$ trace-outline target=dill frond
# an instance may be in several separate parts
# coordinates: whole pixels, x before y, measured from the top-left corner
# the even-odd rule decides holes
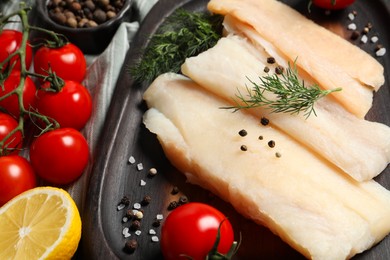
[[[222,33],[222,16],[199,12],[191,12],[183,9],[179,9],[169,16],[160,28],[157,33],[153,35],[148,46],[144,51],[142,58],[133,66],[129,69],[131,74],[136,82],[151,82],[159,75],[163,73],[170,72],[180,73],[180,68],[186,58],[196,55],[212,47],[216,44]]]
[[[289,65],[285,72],[280,75],[275,74],[259,77],[260,82],[258,83],[248,79],[253,86],[253,88],[246,87],[247,94],[245,95],[239,91],[236,97],[239,100],[235,100],[235,106],[225,108],[229,109],[233,109],[236,111],[242,109],[246,109],[264,106],[269,109],[274,113],[285,112],[283,113],[297,114],[303,112],[307,119],[312,113],[316,115],[314,107],[315,102],[321,98],[333,92],[341,91],[341,88],[338,88],[330,90],[323,90],[316,84],[306,87],[304,81],[299,79],[297,69],[294,62],[293,68]]]

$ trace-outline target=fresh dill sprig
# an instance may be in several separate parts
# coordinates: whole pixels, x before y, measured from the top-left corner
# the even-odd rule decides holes
[[[246,87],[247,93],[245,96],[239,91],[236,96],[240,101],[235,100],[236,106],[228,107],[225,108],[239,110],[264,106],[270,109],[274,113],[284,112],[285,113],[296,114],[303,112],[307,119],[312,113],[316,115],[314,107],[314,103],[321,98],[333,92],[341,91],[341,88],[339,88],[328,90],[323,90],[316,84],[306,88],[304,81],[299,79],[297,69],[294,62],[293,68],[289,65],[285,72],[280,75],[276,74],[259,77],[261,83],[257,83],[249,79],[248,79],[253,86],[253,88]]]
[[[194,56],[214,46],[222,34],[222,16],[199,12],[193,12],[182,9],[177,9],[172,15],[168,17],[159,30],[150,40],[149,46],[145,49],[142,57],[134,66],[130,67],[130,72],[136,82],[150,82],[162,73],[171,72],[179,73],[181,66],[187,57]]]

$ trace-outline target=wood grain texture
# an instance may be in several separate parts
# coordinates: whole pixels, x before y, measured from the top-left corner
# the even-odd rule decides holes
[[[94,157],[94,162],[86,195],[82,202],[83,236],[76,258],[83,259],[162,259],[159,244],[151,242],[151,236],[147,234],[156,215],[162,213],[166,216],[169,202],[177,199],[179,195],[170,194],[172,187],[176,186],[192,201],[204,201],[216,207],[228,216],[234,227],[237,234],[242,233],[242,244],[235,259],[303,259],[303,257],[263,227],[257,225],[241,216],[228,204],[199,187],[186,183],[183,175],[175,170],[166,159],[156,138],[146,130],[142,123],[142,116],[146,108],[141,96],[147,85],[135,85],[126,69],[139,58],[150,37],[164,20],[168,16],[177,8],[181,6],[190,10],[205,10],[206,0],[160,0],[144,21],[127,57],[117,84],[103,133],[97,146],[98,153]],[[320,10],[313,8],[310,15],[307,11],[306,1],[285,0],[285,2],[321,24],[348,38],[351,32],[346,30],[346,25],[351,22],[347,17],[348,11],[357,10],[358,14],[355,22],[361,29],[368,21],[374,25],[373,30],[379,35],[381,43],[390,51],[390,36],[388,32],[388,21],[390,17],[390,4],[387,0],[375,1],[357,1],[351,9],[326,15]],[[152,195],[152,202],[144,208],[146,217],[142,220],[142,232],[141,236],[131,235],[139,241],[139,247],[131,257],[123,251],[125,240],[122,235],[122,228],[129,225],[121,223],[124,211],[117,211],[116,206],[124,195],[128,196],[132,203],[138,202],[146,195]],[[374,97],[374,104],[366,119],[384,123],[390,125],[390,58],[389,53],[378,59],[384,66],[386,83]],[[390,259],[390,238],[388,237],[372,249],[355,257],[355,259]],[[390,190],[390,170],[388,166],[383,173],[375,179]],[[153,166],[159,171],[155,177],[149,178],[146,171]],[[374,43],[360,46],[371,54],[375,49]],[[135,157],[136,164],[128,164],[129,156]],[[137,170],[137,163],[143,163],[144,171]],[[140,186],[140,180],[146,180],[146,186]],[[77,189],[69,191],[74,194],[78,193]],[[161,228],[154,228],[159,235]]]

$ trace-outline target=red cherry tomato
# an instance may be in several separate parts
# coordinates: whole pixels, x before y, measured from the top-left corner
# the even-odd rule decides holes
[[[78,130],[82,129],[90,118],[92,110],[92,100],[88,90],[78,82],[74,81],[65,80],[65,84],[59,93],[40,90],[37,95],[37,102],[36,107],[39,113],[54,119],[59,123],[61,128],[68,128],[66,127],[74,128]],[[43,87],[44,88],[49,87],[50,82],[46,82]]]
[[[313,0],[313,4],[317,6],[325,9],[334,10],[343,9],[355,2],[355,0]]]
[[[51,48],[44,46],[38,49],[34,57],[34,68],[35,72],[39,74],[46,75],[50,67],[52,71],[56,73],[56,75],[65,80],[71,80],[79,82],[82,82],[85,76],[86,72],[86,61],[84,56],[82,52],[78,47],[71,43],[70,43],[58,48]]]
[[[231,224],[221,212],[211,206],[201,203],[191,202],[178,207],[170,213],[163,224],[161,234],[161,247],[164,257],[168,260],[184,259],[204,260],[212,248],[215,243],[219,226],[223,222],[220,228],[220,241],[218,247],[218,252],[224,254],[228,253],[234,241],[234,233]]]
[[[30,148],[30,160],[34,170],[38,176],[47,181],[56,184],[68,184],[74,181],[81,176],[88,162],[89,156],[89,150],[87,142],[80,132],[71,128],[60,128],[43,134],[34,140]]]
[[[15,30],[5,29],[0,32],[0,62],[3,62],[8,56],[16,51],[21,47],[22,39],[23,36],[21,32]],[[28,70],[30,66],[32,61],[32,47],[27,42],[26,49],[26,54],[25,59],[26,67]],[[18,56],[14,56],[11,60],[11,64],[16,61],[14,68],[16,70],[20,70],[20,60]],[[6,66],[6,64],[3,64],[3,70]]]
[[[25,80],[23,91],[23,105],[26,110],[28,110],[35,105],[35,101],[36,87],[32,79],[27,76]],[[0,96],[3,96],[17,88],[20,82],[20,71],[12,71],[4,83],[3,89],[0,88]],[[11,114],[16,117],[19,117],[20,112],[19,107],[19,103],[18,98],[16,94],[14,94],[0,101],[0,107],[4,108]]]
[[[1,206],[17,195],[25,191],[36,187],[36,177],[34,173],[33,169],[28,161],[23,157],[16,155],[10,155],[6,156],[1,156],[0,159],[0,206]]]
[[[18,123],[14,118],[7,114],[0,112],[0,141],[1,141],[11,132],[18,126]],[[12,135],[4,144],[0,149],[2,149],[4,155],[8,152],[14,153],[18,153],[18,152],[17,148],[21,148],[22,142],[22,135],[20,131],[18,131]],[[6,150],[5,154],[4,150]]]

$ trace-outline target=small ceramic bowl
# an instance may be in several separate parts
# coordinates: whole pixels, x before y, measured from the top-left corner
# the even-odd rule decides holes
[[[121,23],[130,21],[131,15],[131,6],[132,0],[126,0],[121,10],[116,15],[116,16],[95,27],[83,28],[73,28],[58,24],[49,17],[47,3],[48,5],[49,0],[37,0],[36,6],[38,25],[46,29],[65,35],[69,41],[77,46],[82,50],[84,54],[98,54],[105,50],[115,33]]]

